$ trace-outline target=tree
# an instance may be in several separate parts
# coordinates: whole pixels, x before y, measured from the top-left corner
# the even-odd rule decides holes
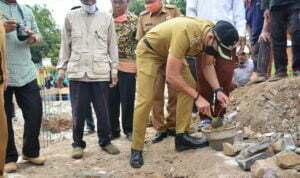
[[[33,12],[34,15],[39,29],[44,41],[41,45],[36,46],[32,46],[31,49],[33,59],[50,58],[52,59],[52,64],[56,65],[58,60],[59,52],[60,37],[60,33],[61,33],[53,17],[51,11],[45,6],[35,5],[31,7],[29,7]]]
[[[168,4],[172,4],[177,6],[181,11],[184,16],[186,13],[186,0],[165,0],[165,3]],[[167,1],[169,2],[166,2]]]
[[[145,0],[131,0],[128,7],[129,12],[131,12],[138,16],[141,12],[145,10],[144,4],[145,6]]]
[[[145,6],[145,0],[131,0],[131,1],[128,7],[129,11],[137,15],[138,15],[145,9],[144,4]],[[171,4],[176,5],[179,9],[180,7],[181,12],[185,15],[186,9],[186,0],[163,0],[164,4]]]

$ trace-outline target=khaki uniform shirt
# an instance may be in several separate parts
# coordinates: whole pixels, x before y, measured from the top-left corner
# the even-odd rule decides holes
[[[150,30],[157,25],[168,20],[182,15],[179,9],[174,5],[164,5],[160,11],[154,14],[147,10],[144,11],[140,14],[138,22],[137,29],[136,39],[139,40]]]
[[[204,50],[203,40],[209,30],[214,24],[210,21],[194,17],[181,17],[169,20],[166,22],[159,25],[148,32],[145,37],[147,39],[156,54],[162,56],[162,59],[166,60],[169,54],[179,59],[185,59],[186,56],[195,56],[200,55]]]
[[[7,73],[6,63],[5,58],[5,44],[6,42],[5,33],[6,35],[4,27],[3,22],[1,19],[0,21],[0,84],[4,83],[3,82],[4,75],[8,74]],[[0,20],[1,18],[2,18],[1,16]]]
[[[62,39],[60,53],[60,59],[57,68],[61,72],[66,70],[69,78],[73,80],[89,82],[90,81],[110,81],[110,74],[117,74],[118,54],[117,35],[116,37],[115,26],[112,17],[106,13],[98,11],[94,14],[89,15],[81,8],[69,12],[66,17],[62,35]]]

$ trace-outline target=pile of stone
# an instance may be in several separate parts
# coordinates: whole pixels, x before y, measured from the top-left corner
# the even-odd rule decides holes
[[[227,143],[223,143],[223,150],[224,154],[228,156],[235,157],[236,161],[241,168],[246,171],[251,171],[252,177],[257,178],[275,178],[279,177],[288,178],[300,178],[300,137],[294,137],[290,134],[279,134],[273,133],[263,137],[263,140],[255,143],[251,142],[247,143],[243,142],[237,143],[236,141],[234,145]],[[254,135],[254,133],[251,134]]]

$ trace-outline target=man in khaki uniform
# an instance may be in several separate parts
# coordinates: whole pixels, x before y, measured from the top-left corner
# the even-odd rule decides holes
[[[5,111],[4,106],[4,89],[6,88],[7,84],[7,70],[5,60],[5,31],[2,20],[1,22],[0,20],[0,178],[4,177],[3,176],[3,171],[5,162],[6,154],[6,149],[8,136],[7,129],[7,123]]]
[[[168,86],[168,106],[167,108],[168,112],[168,116],[165,124],[164,107],[164,102],[165,80],[166,82],[165,74],[165,70],[162,68],[158,71],[162,73],[157,77],[155,84],[155,91],[153,109],[152,107],[153,118],[150,122],[152,121],[154,127],[157,131],[157,133],[153,139],[153,144],[161,141],[169,135],[175,136],[176,114],[176,92]],[[161,0],[146,0],[146,10],[141,13],[138,21],[136,39],[139,40],[150,30],[157,25],[170,19],[177,17],[181,15],[180,10],[174,5],[163,5]]]
[[[229,100],[220,87],[216,74],[213,62],[215,56],[220,56],[219,60],[231,60],[231,51],[239,38],[238,32],[229,22],[221,21],[215,25],[211,22],[203,19],[188,17],[179,17],[172,19],[157,26],[148,32],[143,39],[140,40],[136,50],[137,60],[137,90],[138,92],[134,114],[133,129],[133,138],[130,163],[133,168],[140,168],[143,164],[142,152],[144,145],[146,126],[146,120],[154,103],[156,78],[161,75],[160,69],[166,70],[166,78],[168,82],[177,92],[176,117],[176,128],[175,147],[177,151],[200,148],[208,145],[206,140],[193,137],[187,134],[194,101],[200,112],[211,117],[210,104],[195,89],[196,84],[185,59],[186,56],[202,56],[199,60],[204,61],[208,64],[203,66],[202,70],[206,79],[214,90],[218,100],[224,108],[229,104]]]

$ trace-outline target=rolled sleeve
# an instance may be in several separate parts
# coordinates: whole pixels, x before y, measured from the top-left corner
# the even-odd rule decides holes
[[[60,49],[59,60],[57,65],[57,69],[62,73],[62,71],[66,71],[67,69],[68,62],[71,54],[71,32],[70,21],[69,23],[68,17],[66,17],[64,25],[62,32],[61,39],[61,45]]]
[[[113,74],[117,74],[118,72],[118,63],[119,59],[118,54],[118,49],[117,36],[115,30],[115,26],[112,18],[111,21],[108,32],[108,40],[109,38],[108,45],[108,53],[110,57],[111,61],[111,73]]]
[[[190,46],[189,44],[189,40],[187,34],[185,30],[178,29],[173,31],[172,36],[170,43],[169,54],[174,57],[178,59],[184,59],[188,50]]]
[[[240,0],[234,0],[233,5],[233,9],[234,23],[237,30],[240,36],[243,37],[246,35],[246,22],[245,11],[244,2]]]

